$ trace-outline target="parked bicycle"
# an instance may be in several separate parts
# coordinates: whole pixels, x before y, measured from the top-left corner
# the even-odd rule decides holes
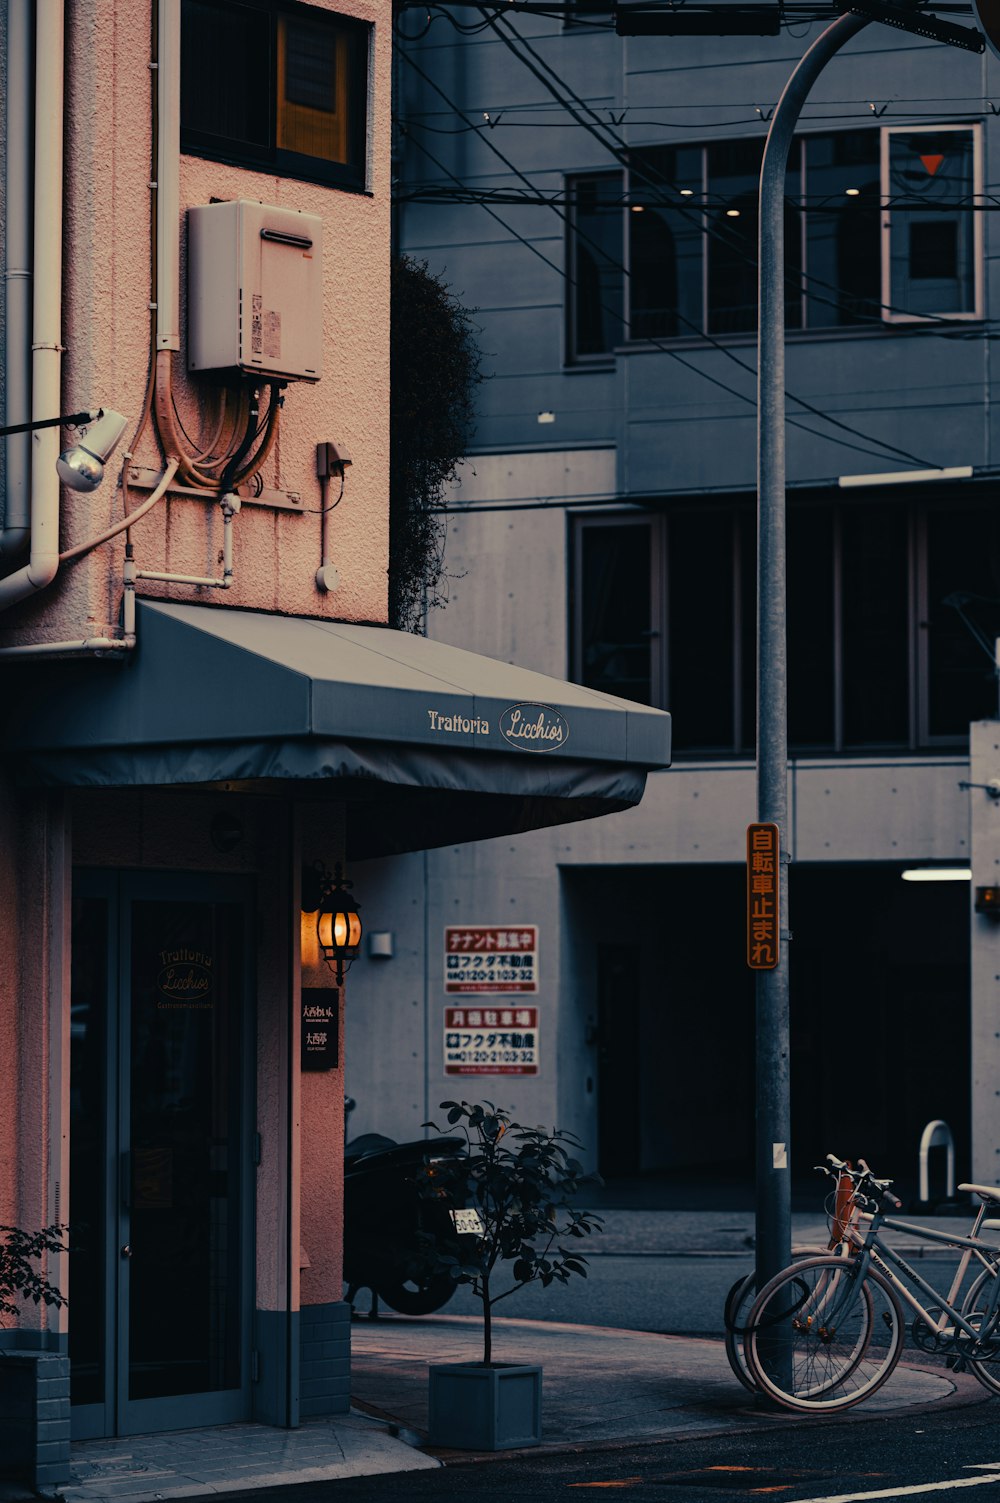
[[[757,1392],[757,1385],[748,1368],[745,1353],[745,1339],[748,1332],[748,1318],[758,1293],[755,1270],[737,1279],[728,1292],[724,1305],[725,1347],[727,1358],[736,1377],[751,1392]],[[831,1252],[845,1252],[848,1224],[856,1224],[861,1211],[853,1197],[854,1181],[847,1171],[836,1175],[836,1185],[826,1201],[830,1224],[830,1237],[824,1245],[803,1245],[792,1249],[793,1260],[797,1261]],[[828,1173],[826,1166],[816,1166],[824,1173]]]
[[[956,1370],[970,1370],[989,1391],[1000,1394],[1000,1221],[987,1215],[1000,1209],[1000,1187],[964,1183],[959,1189],[981,1197],[967,1236],[894,1219],[888,1212],[901,1207],[886,1181],[877,1179],[863,1159],[857,1169],[829,1154],[825,1170],[841,1182],[846,1174],[852,1182],[851,1202],[856,1211],[845,1224],[845,1250],[801,1259],[769,1280],[755,1300],[746,1321],[743,1356],[753,1385],[781,1405],[798,1413],[830,1413],[842,1411],[871,1396],[887,1381],[900,1358],[905,1337],[905,1321],[901,1299],[915,1312],[911,1337],[921,1349],[945,1355]],[[882,1238],[883,1227],[962,1252],[947,1292],[939,1291]],[[961,1293],[974,1259],[981,1266],[965,1295]],[[914,1288],[931,1303],[924,1305]]]

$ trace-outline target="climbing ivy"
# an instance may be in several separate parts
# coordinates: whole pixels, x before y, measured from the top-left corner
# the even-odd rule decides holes
[[[446,517],[437,509],[474,433],[474,392],[483,378],[472,313],[461,306],[447,285],[429,271],[427,264],[405,256],[393,262],[391,290],[390,491],[389,604],[391,624],[416,633],[424,630],[428,608],[444,606]]]

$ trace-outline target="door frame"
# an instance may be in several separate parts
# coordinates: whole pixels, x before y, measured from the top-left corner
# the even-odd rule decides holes
[[[104,1395],[99,1402],[72,1406],[73,1439],[121,1436],[250,1420],[252,1409],[251,1375],[256,1274],[254,1141],[255,1137],[256,1025],[253,934],[254,884],[252,877],[204,872],[116,870],[82,867],[73,869],[73,897],[104,897],[108,904],[106,1033],[102,1084],[105,1108],[103,1196],[104,1264]],[[129,1265],[121,1250],[126,1243],[130,1218],[126,1195],[130,1160],[131,1054],[131,907],[135,901],[167,901],[178,898],[204,903],[237,902],[242,910],[243,993],[240,1016],[241,1057],[238,1069],[240,1148],[235,1168],[238,1175],[240,1256],[238,1261],[239,1387],[214,1392],[136,1400],[129,1399]],[[72,1286],[68,1316],[72,1323]]]

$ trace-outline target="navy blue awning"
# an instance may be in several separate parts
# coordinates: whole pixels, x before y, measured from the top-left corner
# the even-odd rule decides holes
[[[349,804],[349,852],[354,858],[523,830],[629,807],[641,799],[647,770],[670,764],[670,715],[431,640],[391,629],[145,600],[138,605],[137,649],[124,661],[50,663],[24,676],[5,740],[23,782],[77,788],[211,786],[277,790],[294,782],[296,797],[343,797]]]

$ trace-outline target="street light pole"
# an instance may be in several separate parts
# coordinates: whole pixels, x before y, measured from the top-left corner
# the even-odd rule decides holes
[[[791,1237],[789,1164],[790,1144],[789,1068],[788,893],[789,830],[788,825],[785,490],[785,301],[784,206],[787,163],[794,131],[810,89],[827,62],[868,23],[870,18],[844,13],[826,29],[798,63],[776,107],[769,128],[761,170],[759,200],[757,659],[757,820],[778,825],[780,846],[779,915],[782,933],[777,967],[756,972],[756,1275],[758,1288],[790,1261]]]

